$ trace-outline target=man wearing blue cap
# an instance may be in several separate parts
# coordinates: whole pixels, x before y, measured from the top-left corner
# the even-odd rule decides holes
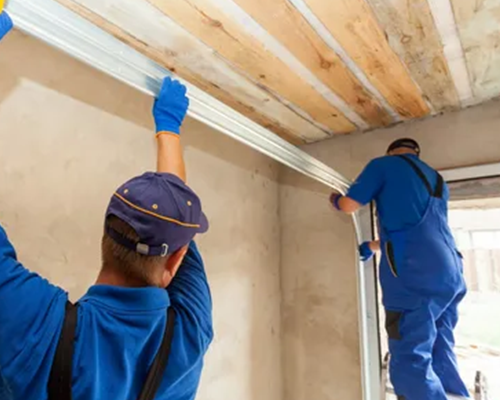
[[[211,296],[202,260],[193,239],[196,234],[207,231],[208,223],[198,197],[185,183],[186,175],[179,135],[181,126],[189,105],[185,86],[166,77],[153,109],[157,132],[158,158],[157,173],[144,173],[120,186],[112,196],[106,213],[102,243],[102,267],[96,283],[76,305],[70,303],[66,292],[26,269],[19,261],[4,229],[0,225],[0,399],[5,400],[92,400],[105,399],[128,400],[191,400],[195,397],[203,365],[203,358],[213,337]]]
[[[380,231],[380,242],[366,242],[360,248],[360,254],[363,261],[369,260],[374,251],[381,250],[380,277],[386,314],[386,328],[389,336],[390,362],[390,376],[399,400],[447,400],[446,393],[469,398],[468,391],[458,372],[457,361],[454,351],[454,329],[458,320],[457,308],[466,293],[461,256],[456,247],[447,219],[447,202],[449,198],[449,190],[441,175],[420,159],[420,146],[412,139],[398,139],[389,146],[386,156],[372,160],[351,187],[346,196],[334,194],[330,198],[335,208],[349,214],[374,200],[377,207]]]

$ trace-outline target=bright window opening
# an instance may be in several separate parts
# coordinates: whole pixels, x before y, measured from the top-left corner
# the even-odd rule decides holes
[[[456,331],[456,349],[462,374],[473,394],[474,378],[478,370],[486,376],[488,385],[488,398],[495,399],[500,399],[500,382],[498,378],[500,369],[500,331],[499,327],[500,315],[500,199],[490,199],[486,200],[473,200],[450,202],[449,221],[459,249],[462,253],[464,258],[464,273],[468,288],[468,293],[460,308],[460,319]]]

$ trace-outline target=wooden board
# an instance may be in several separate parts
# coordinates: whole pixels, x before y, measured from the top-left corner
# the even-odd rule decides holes
[[[436,28],[432,13],[427,0],[368,0],[377,18],[389,40],[391,47],[405,63],[409,69],[413,78],[419,86],[424,96],[431,104],[436,112],[458,108],[460,104],[456,88],[444,54],[440,35]]]
[[[76,12],[148,57],[174,72],[178,76],[188,81],[265,127],[294,144],[316,141],[328,137],[327,133],[291,109],[267,92],[237,73],[214,52],[182,29],[146,2],[140,3],[134,0],[81,0],[85,7],[72,0],[57,0],[62,4]]]
[[[286,0],[233,0],[238,4],[264,28],[278,39],[294,56],[326,85],[341,98],[360,116],[372,127],[388,125],[392,120],[389,114],[379,103],[363,86],[351,72],[336,53],[332,50],[314,30],[299,11]]]
[[[391,106],[404,118],[415,118],[427,115],[430,111],[419,89],[412,79],[405,66],[391,48],[369,5],[363,0],[305,0],[308,5],[349,55],[358,65]]]
[[[500,0],[452,0],[454,12],[466,59],[473,91],[477,101],[483,101],[500,95]]]
[[[345,133],[355,130],[355,126],[337,109],[300,76],[296,74],[283,62],[275,55],[267,50],[263,44],[247,33],[220,9],[208,0],[147,0],[152,4],[226,59],[236,68],[245,73],[263,87],[276,93],[301,109],[314,119],[335,133]]]

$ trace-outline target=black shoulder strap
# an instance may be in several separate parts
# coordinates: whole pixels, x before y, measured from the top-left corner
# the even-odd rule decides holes
[[[171,349],[171,345],[174,331],[175,313],[172,307],[169,307],[167,313],[167,319],[165,331],[161,345],[159,350],[148,373],[144,386],[137,400],[154,400],[156,393],[159,388],[164,375]]]
[[[437,183],[435,191],[434,196],[438,198],[442,198],[443,197],[444,185],[444,179],[441,174],[437,173]]]
[[[72,372],[72,365],[74,349],[74,342],[77,320],[77,307],[68,301],[66,304],[66,313],[61,334],[55,355],[49,379],[48,388],[48,400],[72,400],[71,386]],[[161,345],[159,350],[148,373],[146,381],[138,400],[154,400],[157,391],[161,383],[168,360],[170,352],[173,335],[175,318],[175,313],[172,307],[169,307],[167,311],[167,319],[165,331]]]
[[[66,304],[66,311],[63,326],[56,351],[49,379],[48,388],[48,400],[72,400],[71,390],[72,370],[72,366],[74,347],[74,339],[77,321],[77,306],[68,301]]]
[[[442,176],[437,172],[437,181],[436,188],[437,189],[433,190],[431,185],[423,172],[415,162],[410,158],[403,155],[399,155],[399,157],[407,162],[417,174],[424,184],[427,190],[432,197],[442,198],[444,183]]]

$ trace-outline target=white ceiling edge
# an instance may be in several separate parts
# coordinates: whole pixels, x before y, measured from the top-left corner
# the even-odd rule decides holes
[[[468,70],[453,10],[450,0],[428,0],[429,5],[435,24],[440,36],[444,54],[462,106],[465,107],[472,105],[475,101],[469,77]]]
[[[440,172],[444,179],[448,182],[454,182],[458,181],[478,179],[495,177],[500,176],[500,163],[494,163],[490,164],[486,164],[474,166],[464,167],[442,170]]]
[[[157,96],[164,76],[172,76],[172,73],[73,12],[53,0],[9,0],[6,9],[14,21],[16,27],[67,53],[85,63],[151,96]],[[187,87],[191,105],[188,115],[291,168],[341,192],[345,192],[350,184],[349,180],[325,164],[316,159],[189,83],[180,79]]]

